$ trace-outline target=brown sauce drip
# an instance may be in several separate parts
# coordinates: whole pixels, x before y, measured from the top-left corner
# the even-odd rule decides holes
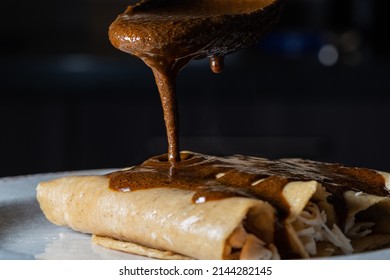
[[[167,135],[168,145],[168,158],[169,162],[173,162],[180,161],[179,142],[179,134],[178,130],[179,126],[178,121],[177,105],[175,85],[176,78],[171,76],[176,74],[171,72],[173,71],[163,72],[159,70],[155,68],[153,70],[154,76],[155,74],[156,83],[160,93],[160,97],[162,106]]]
[[[213,72],[217,74],[222,72],[224,68],[224,57],[220,56],[214,56],[210,57],[210,67],[212,71]]]
[[[110,180],[110,188],[117,191],[127,192],[155,188],[174,188],[194,191],[193,203],[202,203],[208,201],[231,197],[245,197],[261,199],[268,201],[283,212],[288,213],[289,207],[282,194],[282,190],[287,183],[293,181],[308,181],[315,180],[322,184],[335,197],[342,199],[342,194],[348,190],[361,191],[374,195],[385,196],[389,195],[384,177],[376,171],[364,168],[352,168],[337,164],[324,163],[300,159],[289,159],[271,160],[263,158],[240,156],[219,157],[195,153],[181,152],[181,161],[172,165],[167,160],[167,155],[152,157],[143,163],[128,170],[115,172],[107,175]]]
[[[113,22],[109,30],[109,36],[113,45],[123,51],[141,58],[153,71],[159,91],[162,104],[167,135],[168,145],[168,161],[172,163],[180,161],[177,103],[175,89],[175,82],[177,74],[191,59],[196,58],[210,57],[212,71],[219,74],[223,69],[223,57],[228,54],[251,44],[270,29],[277,19],[280,0],[249,0],[245,1],[227,0],[150,0],[146,0],[130,7]]]
[[[281,197],[282,188],[290,181],[301,181],[316,180],[325,186],[337,198],[341,198],[344,191],[348,189],[379,195],[388,195],[383,177],[375,171],[361,168],[350,168],[335,164],[329,164],[297,159],[286,159],[275,161],[257,158],[240,156],[226,157],[215,157],[198,154],[180,153],[175,83],[178,72],[193,58],[209,57],[212,71],[218,73],[223,70],[223,59],[225,55],[247,46],[254,42],[272,27],[278,16],[281,0],[254,0],[250,1],[222,0],[147,0],[130,7],[114,21],[109,30],[110,39],[114,46],[121,50],[141,58],[153,71],[160,94],[166,127],[168,143],[168,155],[152,158],[128,171],[118,172],[109,175],[111,188],[121,191],[160,187],[179,188],[195,191],[194,202],[199,202],[233,196],[241,196],[258,198],[268,200],[284,209],[286,204]],[[256,185],[252,183],[264,179]]]

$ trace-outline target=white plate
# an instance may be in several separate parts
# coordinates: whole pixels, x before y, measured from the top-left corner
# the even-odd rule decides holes
[[[61,177],[72,175],[81,175],[104,174],[113,170],[92,170],[84,171],[44,174],[4,178],[0,178],[0,259],[41,259],[72,260],[85,259],[89,260],[104,259],[148,259],[143,257],[106,249],[92,244],[90,235],[79,233],[66,228],[54,225],[47,221],[40,209],[36,197],[36,187],[39,182]],[[362,254],[358,254],[333,258],[331,259],[390,259],[390,249],[386,249]]]

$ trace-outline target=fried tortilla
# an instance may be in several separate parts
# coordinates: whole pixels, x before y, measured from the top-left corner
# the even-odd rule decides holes
[[[235,257],[246,258],[264,258],[268,259],[277,258],[277,253],[273,251],[273,242],[275,219],[274,208],[269,204],[259,200],[236,197],[199,204],[192,203],[193,192],[186,190],[177,189],[157,188],[132,192],[119,192],[109,188],[109,179],[105,176],[80,176],[63,178],[39,184],[37,191],[37,197],[41,207],[47,218],[56,225],[67,226],[77,231],[94,234],[98,243],[134,253],[161,258],[166,258],[173,253],[196,259],[227,259]],[[117,242],[111,243],[99,237],[107,237],[117,240],[136,244],[144,247],[143,249]],[[247,242],[256,244],[256,250],[245,250]],[[150,255],[152,250],[156,250],[154,255]]]
[[[94,243],[113,249],[164,259],[273,259],[310,258],[355,253],[388,247],[390,243],[390,226],[388,221],[390,216],[389,174],[363,168],[351,168],[336,164],[330,164],[298,159],[271,160],[244,156],[218,157],[188,152],[181,152],[181,161],[172,166],[165,155],[154,157],[137,166],[100,176],[87,176],[67,177],[40,183],[37,189],[37,198],[44,213],[51,222],[61,226],[67,226],[77,231],[94,234]]]

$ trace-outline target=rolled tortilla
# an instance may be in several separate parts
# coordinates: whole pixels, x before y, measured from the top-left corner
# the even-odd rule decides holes
[[[332,198],[332,195],[322,185],[314,181],[309,182],[295,182],[287,184],[283,191],[283,195],[290,205],[290,213],[283,223],[291,247],[295,253],[304,258],[356,253],[390,247],[390,225],[389,221],[390,213],[390,197],[368,194],[361,191],[356,191],[348,190],[343,193],[343,207],[346,214],[340,213],[336,214],[336,210],[332,204],[328,202],[328,198]],[[387,187],[388,179],[387,173],[379,172],[385,177]]]
[[[338,225],[338,220],[333,205],[328,202],[328,198],[330,195],[321,184],[315,181],[294,181],[285,185],[282,192],[282,196],[289,206],[289,211],[287,216],[281,220],[282,229],[285,233],[285,237],[282,241],[286,250],[280,252],[283,258],[294,258],[297,256],[301,258],[319,257],[335,255],[340,253],[349,254],[354,252],[349,240],[340,229]]]
[[[388,221],[390,215],[389,174],[367,169],[348,168],[337,164],[329,164],[296,159],[273,161],[261,158],[237,156],[222,158],[186,152],[181,163],[176,166],[175,175],[170,175],[163,157],[158,156],[148,160],[141,165],[102,176],[84,176],[63,178],[39,184],[37,194],[42,210],[50,221],[61,226],[67,226],[81,232],[92,233],[94,242],[109,248],[160,258],[178,259],[183,258],[206,259],[268,259],[281,258],[305,258],[337,255],[383,248],[390,245],[390,227]]]
[[[61,226],[66,226],[80,232],[91,233],[99,237],[107,237],[117,241],[128,242],[163,252],[171,252],[195,259],[266,258],[270,259],[279,257],[273,244],[275,221],[275,210],[269,203],[255,199],[235,197],[198,204],[192,203],[193,192],[179,189],[157,188],[131,192],[118,192],[109,188],[109,179],[105,176],[77,176],[57,179],[52,181],[40,183],[37,188],[37,197],[41,208],[49,221]],[[254,243],[258,248],[255,252],[245,249],[248,245]],[[118,249],[124,245],[116,243]],[[142,249],[134,252],[142,254]]]
[[[389,221],[390,213],[390,197],[385,197],[368,194],[361,192],[347,191],[344,195],[348,211],[345,224],[345,231],[347,236],[352,240],[353,246],[356,252],[360,252],[388,247],[390,247],[390,225]]]

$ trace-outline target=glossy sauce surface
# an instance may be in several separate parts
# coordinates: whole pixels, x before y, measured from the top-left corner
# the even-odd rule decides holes
[[[211,70],[216,73],[220,73],[224,66],[223,59],[225,55],[252,44],[272,27],[277,18],[280,0],[175,0],[147,0],[131,6],[112,23],[109,30],[110,40],[114,46],[123,51],[139,57],[152,69],[160,95],[167,134],[168,146],[168,161],[174,162],[180,161],[179,129],[175,82],[178,72],[193,58],[209,57]]]
[[[188,152],[181,152],[181,161],[174,164],[169,163],[166,155],[159,156],[150,158],[142,164],[127,170],[115,172],[107,175],[110,179],[110,189],[123,192],[134,191],[152,188],[174,188],[194,191],[193,202],[198,203],[235,196],[255,198],[266,200],[284,212],[288,214],[289,208],[282,195],[282,190],[287,183],[293,181],[309,181],[314,180],[322,184],[334,197],[342,199],[342,194],[347,190],[353,190],[381,196],[389,195],[384,177],[379,173],[371,169],[347,167],[339,164],[324,163],[300,159],[288,159],[272,160],[261,158],[236,155],[225,157],[220,157]]]
[[[350,168],[335,164],[330,164],[298,159],[285,159],[272,161],[267,159],[241,156],[217,157],[192,153],[180,153],[175,83],[177,74],[191,59],[199,57],[210,57],[210,66],[213,72],[218,73],[222,71],[224,66],[223,60],[225,55],[251,44],[269,30],[277,19],[281,0],[164,0],[147,0],[130,7],[114,21],[109,30],[110,39],[114,46],[121,50],[141,58],[153,71],[159,91],[166,125],[168,144],[168,155],[151,158],[142,164],[127,171],[122,171],[109,174],[111,188],[120,191],[132,191],[150,188],[163,187],[187,189],[195,192],[193,201],[197,203],[232,196],[254,197],[271,201],[282,209],[286,209],[286,204],[281,196],[282,189],[289,181],[304,181],[315,180],[325,186],[336,198],[341,198],[344,191],[348,189],[379,195],[388,195],[383,176],[372,170],[361,168]]]

